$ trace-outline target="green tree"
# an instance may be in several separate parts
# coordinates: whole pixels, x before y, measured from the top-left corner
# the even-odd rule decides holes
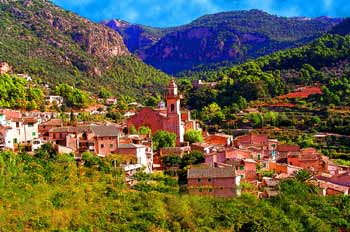
[[[98,95],[100,98],[106,99],[112,96],[112,94],[109,90],[105,88],[101,88]]]
[[[225,120],[225,116],[221,108],[218,104],[214,102],[207,106],[203,108],[201,115],[202,119],[205,121],[212,123],[222,123],[223,120]]]
[[[152,138],[153,146],[155,150],[158,150],[159,148],[168,147],[175,147],[176,143],[176,134],[166,131],[160,130],[156,132],[156,133]]]
[[[203,142],[203,137],[201,131],[197,130],[188,130],[185,134],[184,136],[184,140],[190,143],[190,144],[198,142]]]
[[[134,135],[138,134],[138,132],[135,127],[134,125],[131,125],[129,129],[129,134]]]
[[[181,167],[183,168],[189,165],[194,165],[202,163],[205,161],[205,157],[204,156],[201,152],[197,151],[193,151],[188,154],[185,154],[182,159],[182,162]]]
[[[138,131],[138,134],[143,135],[150,135],[152,132],[150,128],[145,126],[141,126]]]
[[[308,171],[301,169],[303,170],[299,170],[295,175],[295,177],[298,181],[303,182],[307,181],[308,180],[312,177],[310,173]]]
[[[162,164],[166,167],[176,167],[181,165],[182,161],[182,160],[179,156],[173,155],[167,155],[169,156],[165,156],[161,157]]]

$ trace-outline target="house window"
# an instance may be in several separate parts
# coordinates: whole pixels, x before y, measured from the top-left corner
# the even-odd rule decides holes
[[[35,125],[32,123],[28,123],[28,127],[33,127]]]
[[[199,178],[196,180],[199,182],[202,180]]]
[[[103,148],[104,148],[104,144],[101,144],[100,147]]]
[[[207,190],[210,192],[212,192],[212,189]]]
[[[171,104],[171,112],[174,112],[175,108],[175,105],[173,104]]]
[[[202,192],[203,191],[201,187],[199,190],[199,192]]]
[[[36,132],[32,132],[32,136],[36,136]]]
[[[18,142],[17,138],[14,138],[13,141],[14,144],[17,144]]]
[[[261,158],[261,154],[258,154],[258,160],[262,159]]]
[[[208,178],[208,182],[211,182],[211,178]]]
[[[113,144],[110,144],[110,148],[113,148]]]
[[[20,124],[18,123],[20,122],[16,122],[16,128],[18,128]]]
[[[240,166],[240,170],[244,170],[244,166]]]

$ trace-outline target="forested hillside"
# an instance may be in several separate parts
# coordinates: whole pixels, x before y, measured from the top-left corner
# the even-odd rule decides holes
[[[203,72],[196,73],[189,79],[199,79],[204,77],[209,81],[218,81],[218,86],[213,89],[200,89],[190,95],[195,99],[190,100],[189,105],[198,109],[211,102],[216,102],[221,106],[228,106],[238,102],[240,96],[249,101],[256,100],[260,100],[265,101],[282,94],[291,91],[297,85],[310,85],[319,84],[330,90],[332,96],[328,96],[328,90],[321,100],[327,105],[331,103],[345,106],[350,104],[347,93],[350,91],[349,78],[350,35],[328,34],[303,47],[277,52],[272,54],[241,65],[223,69],[219,71]],[[201,101],[204,105],[198,105]]]
[[[41,81],[51,85],[59,83],[66,83],[84,89],[98,92],[101,87],[105,87],[111,90],[117,95],[125,94],[139,97],[160,91],[167,82],[168,76],[143,63],[131,55],[124,44],[121,36],[116,32],[101,25],[93,23],[88,20],[66,11],[44,0],[25,0],[21,1],[3,0],[0,4],[0,61],[9,63],[15,73],[26,73]]]
[[[305,18],[290,18],[274,16],[264,12],[256,10],[250,11],[236,11],[219,13],[211,15],[206,15],[186,25],[169,28],[153,28],[140,25],[134,25],[124,22],[113,20],[104,24],[121,33],[127,45],[141,57],[145,62],[154,66],[168,73],[173,74],[194,69],[197,70],[205,70],[211,65],[235,64],[244,62],[250,59],[255,58],[275,52],[283,49],[295,47],[305,44],[321,36],[342,20],[325,17],[311,19]]]

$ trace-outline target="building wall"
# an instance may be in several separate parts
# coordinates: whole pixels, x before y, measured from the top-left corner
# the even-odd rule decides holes
[[[49,132],[52,128],[56,128],[61,126],[49,125],[39,125],[38,127],[39,137],[42,139],[46,141],[49,140],[50,136],[49,138]]]
[[[282,165],[278,163],[274,162],[269,162],[269,170],[272,171],[276,172],[277,173],[281,173],[288,174],[288,166],[286,165]]]
[[[117,152],[118,141],[117,137],[98,137],[100,138],[95,138],[95,150],[98,155],[107,156],[109,155]]]
[[[251,181],[256,180],[256,163],[254,162],[246,162],[245,160],[244,164],[245,174],[245,178],[247,181]]]
[[[31,124],[33,125],[27,124],[22,124],[22,126],[21,130],[23,131],[21,138],[21,139],[23,142],[28,141],[32,141],[34,139],[39,138],[38,126],[39,124],[38,122],[36,123]]]
[[[5,127],[1,127],[0,125],[0,147],[4,147],[6,144],[6,129]]]
[[[63,146],[67,146],[66,139],[66,138],[69,133],[67,132],[50,132],[49,135],[49,140],[54,142],[59,145]]]
[[[340,195],[345,193],[331,188],[327,188],[326,193],[326,195]]]
[[[188,179],[188,189],[190,194],[196,195],[200,195],[204,196],[206,195],[210,195],[218,197],[232,197],[236,196],[236,178],[234,177],[231,177],[227,178],[200,178],[199,177],[200,181],[198,181],[198,178],[190,179]]]

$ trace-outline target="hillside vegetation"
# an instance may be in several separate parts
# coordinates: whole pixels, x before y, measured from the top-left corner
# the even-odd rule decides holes
[[[310,19],[306,18],[292,18],[280,17],[257,10],[251,10],[249,11],[236,11],[226,12],[203,16],[186,25],[168,28],[153,28],[140,25],[135,25],[123,22],[113,20],[104,24],[121,33],[126,43],[132,52],[136,53],[147,63],[168,73],[177,75],[182,72],[194,70],[206,70],[212,65],[222,65],[242,63],[248,60],[266,55],[283,49],[296,47],[307,43],[321,36],[342,20],[324,17]]]
[[[241,197],[229,199],[183,195],[175,192],[169,193],[164,192],[175,182],[169,176],[154,176],[155,181],[150,184],[144,184],[141,191],[129,190],[124,184],[122,170],[113,168],[115,164],[120,164],[121,158],[117,156],[112,156],[102,159],[87,153],[83,155],[84,165],[78,165],[70,155],[57,155],[49,145],[45,145],[34,157],[26,154],[15,155],[9,152],[0,152],[0,170],[2,177],[0,181],[0,226],[2,231],[128,231],[283,231],[333,231],[346,230],[350,228],[349,205],[349,196],[323,197],[316,195],[317,189],[297,180],[287,180],[281,186],[282,195],[273,200],[260,200],[254,196],[245,194]],[[162,179],[164,184],[159,184]]]
[[[31,0],[19,1],[5,0],[0,2],[0,61],[8,62],[12,66],[15,73],[25,73],[31,75],[36,79],[53,86],[58,83],[65,83],[88,90],[98,92],[101,87],[105,87],[113,91],[116,96],[124,94],[133,96],[150,95],[161,90],[166,83],[169,77],[131,56],[120,35],[116,32],[101,25],[93,23],[88,20],[66,11],[44,0]]]

